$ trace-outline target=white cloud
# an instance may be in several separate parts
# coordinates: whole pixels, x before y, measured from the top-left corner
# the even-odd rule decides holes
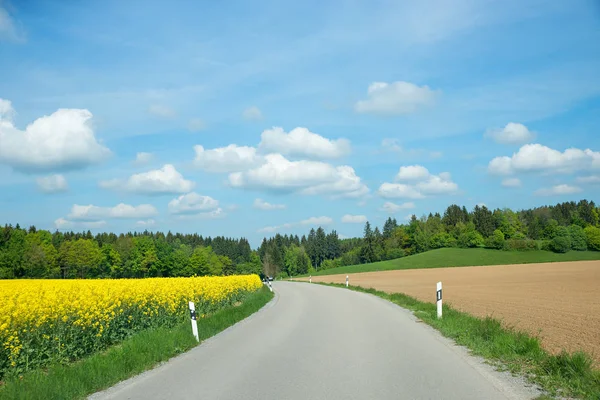
[[[424,157],[428,157],[432,159],[437,159],[443,157],[443,152],[439,151],[430,151],[423,149],[404,149],[399,143],[398,139],[392,138],[384,138],[381,142],[381,152],[389,152],[396,153],[405,157],[416,157],[420,159]]]
[[[385,182],[379,188],[378,192],[381,197],[388,198],[400,198],[417,199],[421,199],[425,197],[421,192],[411,185],[394,183],[389,183]]]
[[[136,154],[136,158],[134,161],[134,165],[141,166],[149,164],[154,159],[154,155],[152,153],[146,152],[139,152]]]
[[[332,223],[333,223],[333,219],[329,217],[323,216],[319,216],[321,217],[311,217],[307,219],[300,221],[301,226],[302,225],[315,225],[313,226],[320,225],[328,225]]]
[[[521,186],[521,182],[519,178],[506,178],[502,180],[502,186],[507,187],[519,187]]]
[[[397,139],[391,138],[384,138],[383,140],[382,138],[381,146],[382,146],[384,150],[388,151],[397,152],[402,152],[403,150],[402,146],[399,143]]]
[[[156,116],[163,118],[172,118],[176,116],[176,112],[171,108],[167,106],[155,104],[156,105],[151,105],[148,110],[149,112],[150,113]]]
[[[565,184],[561,184],[548,188],[544,188],[537,190],[534,194],[541,196],[545,196],[562,195],[578,193],[582,191],[582,189],[578,187]]]
[[[180,196],[172,200],[168,204],[168,209],[171,214],[197,214],[204,212],[216,210],[219,206],[219,201],[209,196],[203,196],[193,192]]]
[[[436,91],[431,90],[428,86],[418,86],[412,83],[402,81],[398,81],[390,84],[383,82],[375,82],[370,85],[368,89],[368,100],[358,101],[355,105],[355,111],[361,113],[368,113],[390,115],[396,115],[413,113],[419,108],[433,104],[437,95]]]
[[[106,225],[106,221],[102,220],[98,221],[71,221],[64,218],[58,218],[54,222],[56,229],[60,230],[83,229],[94,229],[102,227]]]
[[[366,223],[368,218],[364,215],[351,215],[347,214],[342,217],[341,222],[344,223]]]
[[[287,133],[280,127],[276,127],[264,131],[261,135],[261,141],[258,148],[267,152],[275,152],[289,156],[303,156],[311,158],[326,159],[332,159],[342,157],[351,153],[350,142],[346,139],[331,140],[309,131],[308,128],[298,127]]]
[[[430,176],[430,174],[427,168],[419,165],[412,165],[410,166],[401,166],[397,175],[396,176],[396,181],[417,180],[422,180]]]
[[[452,194],[458,192],[458,185],[453,181],[449,172],[443,172],[438,175],[431,174],[426,168],[419,165],[400,167],[399,172],[395,178],[398,181],[408,181],[411,183],[390,183],[386,182],[381,185],[378,192],[381,197],[388,198],[398,198],[419,199],[433,195]]]
[[[13,125],[12,119],[14,112],[10,101],[0,99],[0,163],[5,163],[16,169],[29,172],[38,171],[54,171],[79,169],[103,161],[111,154],[110,150],[97,142],[91,124],[92,114],[86,109],[60,109],[49,115],[38,118],[26,127],[24,131],[20,130]]]
[[[280,154],[268,154],[265,158],[266,163],[257,168],[246,171],[232,173],[228,176],[231,187],[255,189],[263,189],[279,191],[295,192],[307,195],[330,195],[334,197],[359,197],[367,194],[369,190],[361,181],[351,166],[340,166],[336,167],[323,162],[302,160],[303,161],[290,161]]]
[[[257,107],[256,106],[252,106],[252,107],[247,108],[243,111],[242,115],[245,120],[261,120],[263,117],[261,110]]]
[[[187,180],[177,171],[173,165],[169,164],[165,164],[161,169],[150,171],[133,175],[126,180],[122,180],[116,179],[100,182],[100,186],[107,189],[113,189],[142,194],[177,194],[190,192],[195,185],[192,181]]]
[[[49,193],[56,193],[65,192],[68,190],[68,186],[67,181],[64,176],[59,174],[52,175],[38,178],[36,180],[38,187],[42,192]]]
[[[535,138],[535,134],[528,129],[524,124],[509,122],[503,129],[489,129],[483,136],[493,139],[495,142],[503,144],[522,144],[530,142]]]
[[[328,225],[333,223],[333,219],[324,215],[319,217],[311,217],[296,223],[285,223],[281,225],[264,227],[259,229],[257,232],[262,233],[270,233],[275,232],[279,230],[285,229],[289,229],[298,226],[317,226]]]
[[[206,124],[205,123],[202,119],[198,118],[192,118],[188,123],[188,130],[192,132],[196,132],[204,130],[206,128]]]
[[[600,183],[600,175],[590,175],[592,176],[579,177],[575,180],[579,183],[586,184],[596,184]]]
[[[138,219],[151,217],[158,214],[157,208],[149,204],[143,204],[136,206],[121,203],[113,207],[101,207],[90,204],[91,205],[82,205],[74,204],[72,207],[67,219],[73,221],[95,221],[107,219]]]
[[[256,199],[255,199],[253,204],[254,208],[260,209],[263,210],[275,210],[284,209],[287,207],[283,204],[273,204],[266,202],[259,198],[258,198]]]
[[[401,204],[397,204],[388,201],[384,203],[380,210],[386,212],[390,214],[394,214],[401,210],[410,209],[415,208],[415,204],[412,202],[406,202]]]
[[[146,228],[154,226],[156,223],[157,222],[153,219],[148,219],[146,220],[140,220],[136,222],[136,226],[138,227],[142,227]]]
[[[235,144],[231,144],[226,147],[217,148],[209,150],[205,150],[203,146],[199,145],[194,146],[194,150],[196,154],[194,161],[195,165],[207,171],[214,172],[234,172],[241,171],[258,166],[264,163],[263,157],[257,154],[256,148],[245,146],[238,146]]]
[[[588,169],[600,168],[600,152],[595,152],[589,149],[582,150],[575,148],[566,149],[564,153],[539,144],[526,144],[510,157],[506,156],[497,157],[491,160],[488,166],[489,173],[500,175],[508,175],[520,172],[538,172],[542,171],[551,172],[570,172]]]

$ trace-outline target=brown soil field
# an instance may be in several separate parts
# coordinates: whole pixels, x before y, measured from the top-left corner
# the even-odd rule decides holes
[[[491,316],[501,320],[504,324],[530,333],[539,337],[544,348],[553,353],[557,353],[564,349],[569,352],[584,350],[594,357],[596,365],[600,365],[600,261],[582,261],[576,262],[529,264],[492,266],[402,270],[349,274],[349,284],[368,288],[374,288],[390,293],[404,293],[420,300],[434,303],[436,299],[436,282],[441,281],[443,285],[443,301],[454,308],[480,317]],[[345,283],[346,275],[313,276],[313,282]]]

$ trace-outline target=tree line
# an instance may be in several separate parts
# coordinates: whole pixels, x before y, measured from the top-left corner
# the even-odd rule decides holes
[[[244,238],[237,239],[221,237],[203,237],[196,234],[179,234],[156,232],[129,233],[117,235],[113,233],[102,233],[94,236],[90,231],[79,233],[38,230],[33,226],[23,230],[18,224],[14,227],[7,225],[0,228],[0,279],[22,278],[125,278],[218,275],[261,273],[262,265],[257,252],[252,250],[248,241]]]
[[[389,260],[444,247],[456,247],[469,248],[482,247],[501,250],[546,250],[562,253],[572,250],[578,251],[589,250],[600,251],[599,209],[593,201],[581,200],[517,211],[506,208],[491,210],[484,205],[476,205],[472,211],[453,203],[442,213],[430,213],[419,218],[414,214],[407,223],[401,224],[394,218],[387,218],[381,229],[366,222],[362,237],[340,240],[334,230],[328,234],[321,228],[311,230],[307,237],[287,236],[276,235],[269,239],[265,238],[258,250],[266,273],[274,275],[292,275],[309,273],[314,270]]]
[[[206,237],[196,234],[167,233],[146,231],[122,234],[104,233],[94,235],[89,231],[80,233],[39,230],[32,226],[27,229],[9,225],[0,228],[0,279],[21,278],[119,278],[220,275],[255,273],[268,276],[305,274],[316,270],[393,259],[444,247],[484,247],[502,250],[547,250],[557,252],[592,250],[600,251],[599,209],[593,201],[581,200],[517,211],[506,208],[491,210],[482,204],[469,211],[463,206],[452,204],[442,213],[430,213],[419,218],[414,215],[405,223],[401,224],[394,218],[388,218],[380,229],[369,222],[365,224],[362,237],[340,239],[335,229],[328,233],[321,227],[311,229],[307,235],[281,235],[265,238],[257,249],[253,250],[246,238]]]

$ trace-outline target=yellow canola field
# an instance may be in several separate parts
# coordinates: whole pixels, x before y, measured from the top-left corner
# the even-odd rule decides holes
[[[71,361],[120,341],[137,331],[151,327],[170,326],[189,318],[188,301],[194,301],[198,318],[241,300],[244,296],[261,288],[262,283],[256,274],[242,276],[173,278],[78,280],[0,280],[0,379],[9,372],[18,373],[44,365],[51,361]]]

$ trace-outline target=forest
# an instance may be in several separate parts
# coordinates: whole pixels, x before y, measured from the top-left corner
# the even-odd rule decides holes
[[[206,237],[196,234],[165,233],[159,232],[98,233],[94,235],[89,231],[82,233],[39,230],[32,226],[26,229],[9,225],[0,228],[0,279],[23,278],[129,278],[244,274],[255,273],[260,275],[281,276],[305,274],[315,270],[393,259],[444,247],[484,247],[502,250],[545,250],[559,252],[591,250],[600,251],[599,209],[593,201],[581,200],[517,211],[506,208],[491,210],[484,206],[476,206],[472,211],[455,204],[449,205],[442,215],[430,213],[419,218],[415,215],[408,221],[401,223],[389,217],[381,228],[366,222],[363,236],[359,238],[340,239],[335,229],[328,233],[320,226],[301,236],[277,234],[269,238],[264,238],[260,246],[253,250],[246,238]]]

